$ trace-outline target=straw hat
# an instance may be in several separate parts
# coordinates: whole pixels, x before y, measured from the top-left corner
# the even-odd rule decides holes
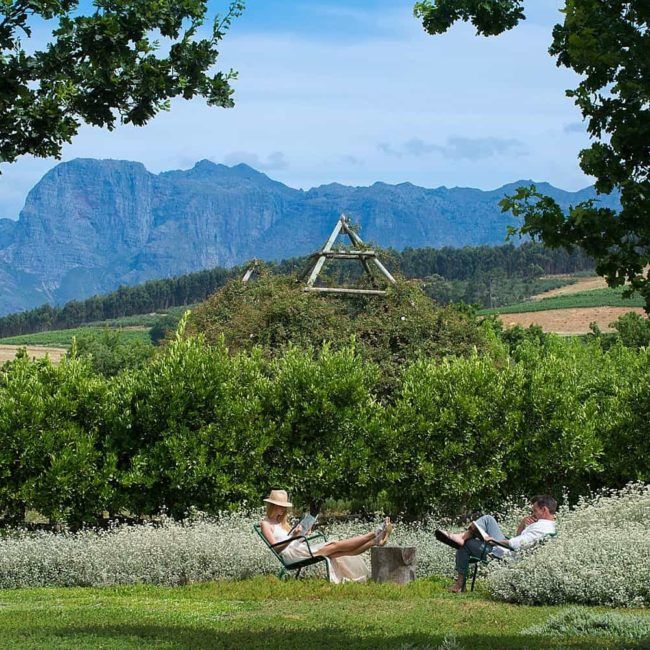
[[[271,491],[268,497],[263,499],[263,501],[269,503],[283,507],[292,507],[292,503],[288,502],[288,493],[284,490],[271,490]]]

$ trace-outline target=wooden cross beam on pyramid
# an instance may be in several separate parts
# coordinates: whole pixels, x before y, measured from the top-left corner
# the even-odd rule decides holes
[[[359,260],[368,276],[375,282],[371,271],[370,264],[374,264],[384,278],[391,284],[397,284],[393,277],[378,259],[375,251],[363,249],[364,243],[357,233],[352,230],[345,214],[341,214],[333,231],[322,249],[310,257],[317,260],[308,266],[302,277],[309,276],[303,291],[336,294],[352,294],[385,295],[387,291],[379,289],[355,289],[344,287],[315,287],[314,285],[321,271],[326,260],[330,259]],[[332,247],[340,234],[347,235],[356,249],[345,251],[333,251]]]

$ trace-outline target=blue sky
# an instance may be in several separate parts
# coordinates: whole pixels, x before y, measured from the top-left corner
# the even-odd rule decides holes
[[[414,0],[315,0],[249,0],[245,14],[235,22],[222,44],[219,67],[238,69],[234,109],[208,108],[201,100],[173,102],[172,109],[143,128],[121,127],[112,133],[85,126],[73,143],[64,147],[63,160],[86,157],[138,160],[153,172],[188,168],[203,158],[228,164],[248,163],[290,186],[306,188],[332,182],[366,186],[376,181],[395,183],[407,181],[428,187],[467,186],[491,189],[518,179],[544,180],[571,191],[590,184],[577,165],[577,153],[589,143],[577,110],[563,92],[577,83],[573,73],[557,66],[547,52],[553,25],[561,19],[558,0],[528,0],[525,24],[497,38],[476,37],[470,25],[457,25],[445,35],[427,36],[411,13]],[[13,164],[0,166],[0,217],[16,218],[30,189],[57,161],[26,157]],[[226,2],[214,2],[213,11],[224,10]]]

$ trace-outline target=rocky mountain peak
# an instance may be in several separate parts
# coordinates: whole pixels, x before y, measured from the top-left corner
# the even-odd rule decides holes
[[[0,221],[0,314],[30,308],[48,301],[60,303],[155,278],[172,276],[217,266],[232,266],[252,258],[277,259],[306,254],[321,246],[342,211],[360,226],[363,237],[388,248],[458,246],[503,243],[510,217],[502,214],[497,201],[526,180],[487,193],[473,188],[427,189],[406,182],[395,185],[376,183],[369,187],[349,187],[334,182],[306,192],[288,187],[243,163],[230,167],[207,160],[198,161],[191,169],[152,174],[139,162],[111,160],[77,159],[56,166],[32,189],[17,222]],[[544,185],[565,206],[595,196],[592,187],[575,194]],[[605,204],[616,205],[616,198],[602,197]]]

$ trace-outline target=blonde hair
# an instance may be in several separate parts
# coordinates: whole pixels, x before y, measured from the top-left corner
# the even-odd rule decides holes
[[[288,532],[291,528],[291,527],[288,521],[288,508],[284,508],[271,503],[266,503],[266,518],[270,520],[277,508],[283,508],[283,513],[277,518],[282,527]]]

